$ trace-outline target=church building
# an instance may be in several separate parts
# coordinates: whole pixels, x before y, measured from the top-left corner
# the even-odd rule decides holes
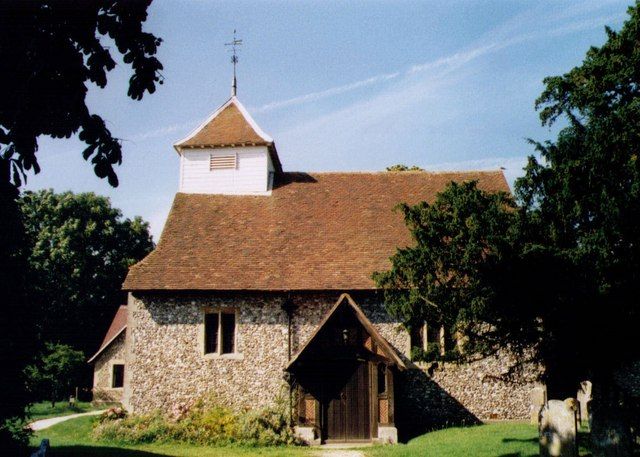
[[[529,393],[535,379],[503,380],[513,361],[505,354],[468,365],[412,363],[410,356],[411,345],[426,345],[426,338],[412,339],[403,325],[386,312],[382,292],[376,288],[371,273],[388,269],[395,250],[412,242],[401,213],[394,211],[396,204],[432,201],[448,183],[475,180],[484,191],[510,191],[502,171],[452,172],[290,172],[280,160],[274,140],[261,129],[234,95],[192,132],[173,146],[180,159],[179,188],[156,249],[130,270],[122,288],[129,292],[125,328],[113,338],[124,337],[124,349],[116,352],[123,363],[100,360],[100,366],[124,365],[121,401],[132,414],[168,409],[211,393],[227,406],[255,409],[273,404],[279,398],[293,398],[297,433],[310,443],[356,441],[396,442],[401,436],[447,423],[471,423],[486,419],[521,419],[529,417]]]

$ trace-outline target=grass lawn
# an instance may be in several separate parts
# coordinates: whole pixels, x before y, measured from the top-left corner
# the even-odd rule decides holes
[[[28,410],[30,421],[33,421],[46,418],[73,414],[87,412],[99,409],[105,409],[109,406],[104,406],[96,407],[92,406],[90,402],[78,402],[72,407],[69,406],[68,402],[57,402],[52,409],[50,402],[41,402],[39,403],[34,403]]]
[[[361,451],[368,457],[388,456],[393,457],[531,457],[538,456],[537,432],[535,426],[526,423],[502,422],[463,428],[450,428],[425,434],[406,443],[393,446],[377,446],[362,448]],[[95,417],[82,417],[69,420],[37,433],[32,437],[32,446],[38,446],[42,438],[49,438],[52,448],[52,456],[59,457],[99,456],[104,457],[194,457],[198,456],[211,457],[265,456],[270,457],[317,457],[323,453],[316,448],[277,447],[273,448],[229,447],[211,447],[181,444],[153,444],[126,446],[116,443],[95,442],[91,438],[92,423]],[[582,446],[580,454],[582,457],[591,455]],[[583,441],[587,438],[585,434],[581,434]]]
[[[498,422],[478,426],[449,428],[428,433],[418,437],[406,443],[395,446],[377,447],[370,450],[367,454],[373,457],[381,456],[406,457],[420,456],[425,457],[528,457],[538,456],[538,443],[536,426],[526,423],[512,422]]]

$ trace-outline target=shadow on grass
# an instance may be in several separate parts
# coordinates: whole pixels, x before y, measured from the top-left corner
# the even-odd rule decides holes
[[[55,457],[136,457],[166,457],[166,454],[161,454],[144,451],[119,448],[104,446],[97,447],[77,445],[75,446],[60,446],[52,447],[50,456]]]
[[[502,454],[496,457],[537,457],[540,455],[536,453],[534,454],[524,454],[521,452],[514,452],[516,453],[512,453]]]
[[[538,437],[533,437],[531,438],[503,438],[502,441],[504,443],[538,443]],[[508,453],[499,455],[498,457],[538,457],[538,453],[531,454],[519,452]]]
[[[504,443],[510,443],[514,442],[523,443],[535,443],[539,442],[537,437],[533,437],[533,438],[522,439],[516,438],[503,438],[502,441]]]

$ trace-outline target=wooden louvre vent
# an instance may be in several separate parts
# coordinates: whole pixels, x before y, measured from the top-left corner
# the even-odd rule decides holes
[[[236,152],[231,154],[218,155],[210,154],[210,171],[214,170],[229,169],[235,169],[237,166],[237,156]]]

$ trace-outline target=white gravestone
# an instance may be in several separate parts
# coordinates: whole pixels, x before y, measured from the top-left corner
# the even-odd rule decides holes
[[[530,416],[532,424],[538,424],[540,411],[546,402],[546,386],[540,385],[535,387],[531,390],[530,397]]]
[[[588,405],[592,398],[591,396],[592,386],[591,381],[583,381],[577,393],[577,400],[579,403],[579,408],[578,415],[581,425],[586,425],[589,420],[589,414]]]
[[[539,433],[540,447],[540,457],[577,457],[577,443],[576,439],[577,431],[576,417],[577,405],[577,400],[569,398],[564,401],[558,400],[549,400],[540,413]]]

